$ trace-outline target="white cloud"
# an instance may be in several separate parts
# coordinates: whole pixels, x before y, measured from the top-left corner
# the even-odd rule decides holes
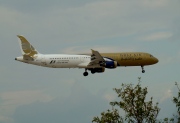
[[[146,1],[142,0],[142,5],[144,5],[144,7],[149,7],[153,8],[162,7],[166,7],[167,6],[169,1],[167,0],[144,0]]]
[[[159,62],[160,60],[159,64],[166,65],[174,62],[175,61],[173,57],[171,56],[165,56],[161,55],[163,56],[159,57]]]
[[[76,6],[69,6],[68,4],[64,7],[50,3],[52,8],[47,8],[49,0],[44,6],[44,2],[35,6],[41,11],[31,10],[33,8],[27,4],[23,4],[24,6],[19,9],[15,9],[22,6],[21,0],[15,4],[12,4],[13,7],[0,5],[0,31],[1,43],[3,44],[1,49],[4,57],[8,57],[4,61],[2,58],[3,65],[7,67],[5,73],[10,76],[11,79],[6,79],[10,77],[3,77],[1,81],[2,81],[1,91],[5,90],[11,84],[16,86],[11,86],[11,88],[16,90],[21,89],[24,87],[32,88],[32,84],[18,84],[16,85],[11,83],[26,82],[28,77],[24,75],[21,80],[19,77],[21,72],[17,72],[19,68],[11,61],[14,53],[11,49],[17,48],[19,54],[18,45],[14,43],[17,40],[15,35],[20,34],[26,36],[38,48],[37,43],[44,47],[44,51],[51,51],[55,49],[54,47],[64,47],[64,53],[91,53],[90,49],[98,50],[100,52],[112,52],[131,51],[135,51],[139,48],[135,48],[131,45],[145,45],[138,42],[133,43],[133,38],[143,34],[147,34],[147,32],[152,32],[152,34],[140,37],[150,41],[164,40],[176,34],[176,40],[179,41],[178,35],[180,31],[178,27],[179,21],[176,20],[179,18],[179,4],[173,1],[163,0],[139,0],[135,1],[115,0],[100,0]],[[105,103],[104,100],[98,104],[97,103],[98,97],[94,98],[84,98],[80,95],[88,91],[98,90],[104,87],[110,87],[117,84],[113,83],[109,84],[110,78],[103,76],[108,73],[104,73],[101,75],[99,74],[83,79],[78,74],[78,82],[86,83],[84,85],[89,87],[86,91],[81,91],[75,95],[72,95],[68,101],[70,105],[65,104],[58,108],[62,112],[70,110],[63,118],[66,119],[68,115],[73,115],[74,112],[80,114],[86,115],[85,111],[76,112],[76,107],[78,106],[73,105],[73,99],[78,101],[79,109],[83,109],[82,105],[87,108],[87,104],[90,103],[91,107],[86,110],[93,110]],[[17,107],[30,104],[37,102],[43,102],[40,104],[51,101],[53,98],[49,95],[42,92],[44,91],[24,91],[6,92],[0,94],[1,101],[0,106],[0,121],[6,121],[9,123],[11,115]],[[40,71],[35,78],[35,80],[45,80],[45,85],[51,81],[61,80],[54,84],[51,83],[52,86],[48,87],[49,93],[52,92],[57,94],[67,92],[68,94],[67,88],[75,84],[73,80],[67,80],[67,86],[60,82],[62,81],[66,82],[61,78],[77,78],[77,76],[66,71],[62,70],[48,70],[36,67],[32,67],[27,71],[32,71],[37,68]],[[112,75],[118,75],[117,72],[120,73],[121,81],[126,81],[140,74],[136,73],[128,72],[127,75],[119,68],[120,71],[115,70],[116,74]],[[160,56],[160,64],[166,62],[165,64],[175,61],[174,56],[170,57],[163,56],[162,60]],[[111,43],[113,37],[119,40],[110,46],[105,44],[102,39],[108,39]],[[115,98],[110,94],[102,94],[100,97],[109,101]],[[166,100],[170,96],[172,89],[167,89],[167,91],[162,100]],[[47,105],[43,107],[42,113],[51,107],[54,103],[50,104],[46,103]],[[160,81],[165,77],[154,77],[153,82]],[[118,47],[123,46],[126,41],[129,41],[128,45],[132,47]],[[91,114],[94,114],[104,110],[106,108],[103,108]],[[158,88],[156,94],[165,89]],[[159,69],[157,75],[165,72]],[[158,30],[163,30],[164,32],[153,33]],[[169,77],[178,73],[174,70],[175,73],[171,73]],[[72,42],[83,42],[82,44],[70,43]],[[96,43],[97,39],[101,39],[101,42]],[[65,49],[67,45],[74,46]],[[88,103],[83,103],[83,100],[87,100]],[[57,90],[53,90],[55,85],[56,85]],[[63,91],[58,88],[59,86],[63,88]],[[11,52],[9,56],[7,56],[7,52]],[[61,102],[61,101],[57,103],[57,108]],[[156,86],[158,83],[150,84]],[[177,28],[176,32],[171,31]],[[159,49],[159,52],[166,49]],[[169,50],[174,50],[171,46]],[[168,50],[163,54],[168,54]],[[5,75],[3,70],[1,75]],[[37,76],[42,74],[47,76]],[[52,111],[57,111],[55,107]],[[21,114],[18,118],[22,119]],[[21,8],[26,9],[24,12]],[[37,86],[38,89],[43,87]],[[129,69],[137,69],[135,67]],[[47,74],[47,70],[51,72]],[[123,77],[128,75],[131,77]],[[64,107],[64,111],[60,109]],[[9,44],[14,44],[9,47]],[[148,48],[148,45],[143,48]],[[99,85],[97,82],[96,82],[98,78]],[[78,118],[76,123],[79,123]],[[35,109],[36,113],[36,107],[32,107]],[[177,76],[177,82],[178,80],[178,74]],[[77,97],[81,99],[79,101]]]
[[[114,94],[106,94],[103,96],[105,97],[103,98],[109,102],[114,101],[116,99],[116,95]]]
[[[0,122],[3,123],[13,123],[14,122],[12,118],[11,117],[1,116],[0,114]]]
[[[75,80],[71,79],[72,80],[65,80],[64,82],[71,86],[75,84]]]
[[[5,23],[9,22],[13,22],[12,19],[17,19],[15,18],[19,16],[19,13],[17,11],[10,8],[4,7],[5,6],[0,6],[0,12],[1,20],[0,21],[2,25],[3,21]]]
[[[158,57],[160,62],[159,63],[159,64],[164,65],[175,63],[179,63],[180,61],[180,52],[176,52],[178,53],[174,53],[173,55],[169,55],[162,53],[164,54],[162,54]]]
[[[0,96],[5,102],[8,105],[19,105],[28,104],[32,103],[36,101],[44,102],[48,102],[52,100],[52,97],[48,96],[50,95],[45,95],[42,91],[36,90],[32,90],[28,91],[21,91],[9,92],[1,93]]]
[[[166,21],[169,19],[164,19],[163,22],[161,18],[168,18],[166,14],[162,14],[160,19],[155,16],[159,16],[158,10],[162,8],[160,4],[166,4],[166,2],[148,1],[150,2],[138,1],[133,2],[114,0],[116,1],[98,1],[92,2],[78,6],[70,7],[62,8],[64,7],[55,6],[51,9],[45,10],[41,13],[24,13],[20,11],[10,8],[0,6],[0,14],[2,18],[0,22],[3,22],[2,26],[4,30],[7,26],[5,28],[3,25],[8,25],[8,28],[12,30],[17,33],[29,34],[34,35],[38,35],[38,37],[44,37],[43,41],[47,41],[46,37],[53,37],[52,41],[56,40],[59,42],[69,41],[70,42],[87,41],[101,38],[99,39],[110,37],[119,37],[132,35],[159,28],[160,29],[167,29],[172,21]],[[147,13],[151,12],[151,8],[144,9],[147,5],[151,5],[155,6],[157,5],[156,9],[157,13],[149,14]],[[167,9],[163,7],[164,13],[166,13]],[[170,20],[174,17],[172,13]],[[145,11],[141,12],[143,8]]]
[[[170,32],[158,32],[156,33],[155,33],[148,35],[140,37],[139,40],[144,41],[158,41],[167,39],[173,36],[174,35]]]
[[[165,91],[163,96],[160,100],[160,104],[161,103],[166,100],[172,98],[173,94],[172,96],[172,91],[173,90],[169,89]]]
[[[89,46],[75,46],[67,48],[62,51],[63,53],[72,54],[78,54],[87,53],[91,53],[91,49],[99,51],[101,53],[105,53],[110,52],[108,53],[115,52],[129,52],[136,51],[137,49],[136,47],[130,46],[128,48],[126,47],[110,46],[104,46],[100,45],[102,46],[91,46],[93,47]]]
[[[26,23],[28,23],[26,19],[27,19],[31,16],[29,15],[27,15],[20,12],[14,9],[2,6],[0,6],[0,14],[1,18],[0,20],[0,24],[3,30],[6,31],[7,29],[11,29],[12,32],[12,30],[14,31],[16,27],[16,32],[17,30],[18,29],[25,29],[31,26]]]
[[[5,92],[0,94],[0,99],[1,97],[2,101],[0,105],[0,110],[5,111],[0,113],[0,117],[2,115],[7,115],[5,116],[12,115],[14,113],[15,109],[19,106],[26,105],[36,102],[44,102],[42,103],[50,102],[54,98],[50,96],[43,93],[43,91],[35,90],[27,90],[25,91],[19,91],[9,92]]]

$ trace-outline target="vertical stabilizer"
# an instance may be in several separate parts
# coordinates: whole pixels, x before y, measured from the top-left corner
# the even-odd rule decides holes
[[[38,54],[38,52],[26,39],[26,38],[20,35],[17,35],[17,36],[19,39],[20,46],[22,54],[22,55],[27,56],[33,57],[35,54]]]

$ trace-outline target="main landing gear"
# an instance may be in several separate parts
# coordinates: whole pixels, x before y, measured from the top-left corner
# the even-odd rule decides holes
[[[96,71],[93,69],[91,71],[92,74],[95,74]]]
[[[85,71],[83,74],[84,76],[88,76],[88,73],[86,68]]]
[[[88,71],[87,73],[88,68],[87,70],[86,68],[85,71],[83,74],[84,76],[88,76]],[[95,74],[97,72],[93,69],[89,69],[91,71],[92,74]]]
[[[145,73],[144,66],[141,66],[142,70],[142,73]]]

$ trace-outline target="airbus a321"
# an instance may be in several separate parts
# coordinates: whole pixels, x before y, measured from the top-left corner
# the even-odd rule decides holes
[[[41,54],[27,41],[25,37],[18,35],[20,46],[22,52],[22,56],[18,57],[15,58],[15,60],[26,63],[45,67],[56,68],[83,68],[86,70],[83,74],[84,76],[88,76],[88,72],[86,71],[91,71],[92,74],[105,72],[105,68],[112,69],[116,69],[114,68],[125,66],[123,67],[130,66],[141,66],[142,70],[142,73],[145,73],[144,66],[156,64],[159,60],[152,55],[148,53],[140,52],[133,52],[113,53],[99,53],[98,51],[92,50],[91,49],[92,53],[88,54],[75,55],[67,54]]]

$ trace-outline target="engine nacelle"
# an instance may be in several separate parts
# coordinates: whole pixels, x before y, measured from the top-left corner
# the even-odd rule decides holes
[[[118,67],[117,66],[117,62],[115,61],[106,61],[105,63],[105,67],[111,69]]]

